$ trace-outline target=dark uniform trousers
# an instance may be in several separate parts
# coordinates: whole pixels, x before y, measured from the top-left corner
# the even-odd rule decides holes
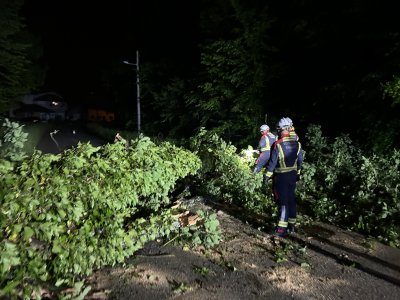
[[[277,202],[279,206],[279,214],[280,214],[278,226],[287,227],[288,221],[290,219],[295,219],[297,214],[296,209],[296,201],[295,192],[297,176],[297,172],[295,171],[284,173],[278,173],[274,174],[273,179],[273,188],[274,198]]]

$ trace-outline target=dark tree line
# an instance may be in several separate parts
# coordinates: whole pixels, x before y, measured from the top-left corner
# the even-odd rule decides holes
[[[383,150],[400,145],[399,96],[400,22],[396,14],[395,1],[328,1],[306,0],[273,1],[249,0],[201,0],[189,5],[186,1],[175,0],[168,5],[152,1],[139,8],[146,12],[146,21],[135,20],[135,26],[140,26],[140,37],[133,37],[128,26],[117,37],[123,40],[118,47],[108,46],[107,51],[113,58],[96,66],[99,93],[107,96],[107,105],[120,112],[120,125],[135,124],[134,85],[135,71],[121,64],[121,59],[141,48],[142,117],[144,132],[150,135],[161,134],[176,138],[192,135],[201,125],[238,144],[254,143],[258,133],[258,128],[264,121],[267,112],[269,124],[272,128],[279,117],[289,116],[294,120],[297,131],[302,135],[310,123],[321,124],[323,132],[331,136],[347,133],[370,149]],[[1,12],[3,21],[12,18],[16,25],[1,26],[1,74],[0,80],[3,104],[14,95],[33,88],[36,84],[24,78],[29,74],[31,57],[28,39],[19,39],[23,30],[21,20],[13,18],[22,1],[1,1],[8,4]],[[186,13],[172,26],[168,26],[169,18],[167,9],[176,10],[180,7]],[[163,37],[156,35],[161,29]],[[154,25],[157,19],[160,25]]]
[[[0,112],[5,112],[8,108],[10,103],[15,97],[30,91],[43,83],[44,79],[44,74],[41,68],[32,63],[41,56],[41,47],[33,47],[34,44],[38,46],[38,40],[33,37],[25,27],[24,19],[20,16],[20,11],[23,4],[23,0],[1,0],[0,3]]]
[[[394,3],[380,3],[372,1],[274,1],[210,1],[204,0],[200,9],[201,41],[201,64],[191,78],[164,78],[159,88],[151,83],[152,98],[159,112],[164,112],[162,120],[168,129],[192,129],[193,125],[206,126],[237,142],[247,143],[246,136],[253,140],[258,126],[263,123],[266,112],[271,126],[280,116],[291,116],[299,130],[303,133],[309,123],[320,124],[325,133],[333,136],[343,133],[350,134],[366,146],[385,149],[399,145],[399,106],[395,99],[397,92],[385,93],[385,87],[396,87],[396,76],[399,72],[399,39],[400,29]],[[179,97],[179,86],[183,87]]]

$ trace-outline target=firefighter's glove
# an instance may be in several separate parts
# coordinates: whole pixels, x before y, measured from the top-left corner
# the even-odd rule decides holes
[[[300,181],[301,179],[301,175],[299,174],[297,174],[296,178],[296,182]]]
[[[265,176],[264,179],[264,184],[267,185],[268,185],[268,182],[270,178],[267,176]]]

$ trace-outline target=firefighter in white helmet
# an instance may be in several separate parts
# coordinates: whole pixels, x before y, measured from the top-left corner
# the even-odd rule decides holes
[[[272,146],[270,159],[266,167],[266,184],[271,176],[273,179],[272,187],[274,196],[279,206],[279,218],[278,223],[274,231],[275,235],[283,237],[287,235],[288,229],[293,232],[295,227],[297,213],[295,191],[297,181],[299,177],[303,160],[303,154],[300,142],[296,139],[290,136],[290,129],[293,124],[286,118],[282,118],[278,123],[277,127],[279,136],[279,138]]]
[[[257,173],[261,171],[268,161],[270,157],[270,150],[272,145],[276,140],[276,139],[275,135],[270,132],[269,129],[270,129],[268,125],[264,124],[260,127],[260,131],[261,137],[258,144],[259,156],[257,160],[256,161],[256,165],[254,169],[253,173]]]
[[[299,138],[296,132],[295,133],[295,128],[294,128],[292,119],[288,117],[282,119],[286,119],[286,121],[289,126],[289,137],[290,137],[296,140],[299,140]]]

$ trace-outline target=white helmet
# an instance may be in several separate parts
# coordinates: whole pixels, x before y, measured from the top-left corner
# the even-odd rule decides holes
[[[260,127],[260,131],[262,134],[265,130],[266,131],[270,129],[268,125],[264,124],[261,126]]]
[[[293,127],[293,121],[288,117],[286,117],[286,119],[290,125],[290,127]]]
[[[286,130],[290,128],[291,126],[292,128],[292,124],[293,124],[290,118],[281,118],[278,123],[277,125],[277,129],[282,129]]]

